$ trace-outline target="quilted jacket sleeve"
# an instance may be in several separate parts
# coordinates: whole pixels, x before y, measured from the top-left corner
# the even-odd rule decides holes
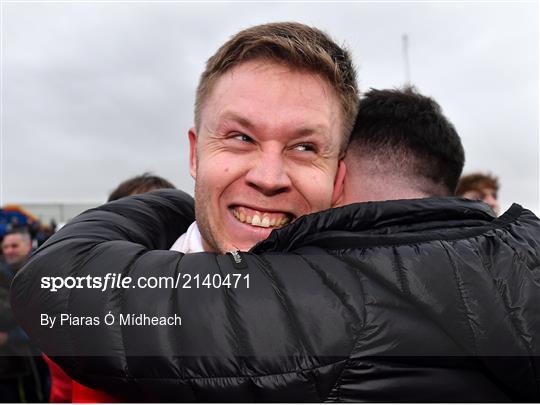
[[[336,285],[355,286],[355,273],[345,269],[330,277],[319,274],[300,256],[295,257],[270,254],[257,256],[244,253],[237,257],[204,253],[188,255],[166,250],[193,220],[192,204],[188,195],[173,191],[160,191],[111,203],[82,214],[64,227],[40,248],[16,277],[12,285],[12,304],[18,320],[38,346],[77,380],[92,387],[121,391],[130,398],[140,399],[151,391],[151,399],[183,401],[212,400],[256,400],[321,401],[331,389],[329,375],[338,373],[352,349],[354,335],[361,324],[354,303],[346,298],[354,294],[360,296],[361,291],[338,291]],[[128,286],[115,285],[104,288],[86,288],[89,277],[107,278],[108,273],[132,278]],[[54,292],[42,285],[44,277],[83,280],[85,288],[60,288]],[[174,280],[177,284],[151,288],[138,287],[137,280]],[[143,318],[175,321],[174,327],[151,324]],[[114,325],[106,325],[104,317],[109,314],[115,317]],[[45,315],[56,319],[54,326],[43,322]],[[315,300],[308,291],[320,291]],[[264,302],[264,314],[260,310],[260,301]],[[295,398],[296,392],[302,392],[302,398]],[[312,284],[314,288],[306,289],[306,284]]]

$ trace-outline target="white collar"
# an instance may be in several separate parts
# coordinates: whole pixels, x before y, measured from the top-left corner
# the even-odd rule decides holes
[[[203,247],[201,235],[196,222],[193,222],[189,227],[186,232],[179,237],[172,246],[169,250],[177,251],[184,253],[196,253],[205,251]]]

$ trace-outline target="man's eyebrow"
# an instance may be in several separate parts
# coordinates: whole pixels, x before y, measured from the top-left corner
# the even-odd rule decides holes
[[[325,124],[321,124],[311,127],[301,127],[294,130],[295,136],[301,137],[313,135],[317,136],[322,136],[327,143],[331,143],[332,139],[328,132],[328,128]],[[247,118],[233,111],[226,111],[221,117],[222,123],[231,122],[235,122],[247,129],[251,131],[255,130],[258,126],[252,122]]]
[[[257,126],[254,124],[248,119],[234,112],[228,111],[230,112],[226,112],[222,115],[221,120],[225,122],[233,121],[250,130],[253,130]]]
[[[294,132],[300,136],[318,135],[322,135],[326,137],[324,138],[330,138],[327,134],[328,130],[324,125],[316,125],[318,126],[310,127],[301,127]]]
[[[317,139],[322,140],[323,144],[326,145],[324,149],[331,148],[333,138],[328,131],[327,127],[323,125],[318,125],[314,127],[304,127],[299,129],[295,132],[299,138],[304,137],[313,136]]]

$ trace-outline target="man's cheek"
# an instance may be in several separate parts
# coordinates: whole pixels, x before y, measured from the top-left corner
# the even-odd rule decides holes
[[[319,211],[325,209],[330,208],[332,201],[332,197],[334,189],[334,178],[327,176],[323,177],[319,176],[311,179],[310,183],[311,187],[308,195],[312,196],[311,197],[312,206],[314,211]]]

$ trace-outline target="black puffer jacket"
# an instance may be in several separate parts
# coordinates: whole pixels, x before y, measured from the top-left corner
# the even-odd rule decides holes
[[[18,319],[44,352],[53,356],[77,381],[137,400],[210,401],[538,401],[540,397],[540,220],[516,204],[500,218],[494,219],[484,204],[458,199],[428,199],[357,204],[306,216],[273,234],[249,253],[220,255],[204,253],[185,255],[167,250],[193,219],[190,198],[180,192],[162,191],[116,201],[80,215],[46,242],[16,278],[12,286],[12,303]],[[151,288],[61,289],[54,293],[40,287],[41,276],[104,276],[112,272],[138,279],[143,276],[191,277],[191,288]],[[161,317],[178,314],[183,318],[181,326],[100,325],[91,327],[69,326],[40,327],[40,314],[102,317],[109,312],[119,318],[120,313]],[[195,288],[194,280],[209,275],[225,280],[228,274],[240,274],[238,288]],[[243,282],[249,274],[249,289]]]

